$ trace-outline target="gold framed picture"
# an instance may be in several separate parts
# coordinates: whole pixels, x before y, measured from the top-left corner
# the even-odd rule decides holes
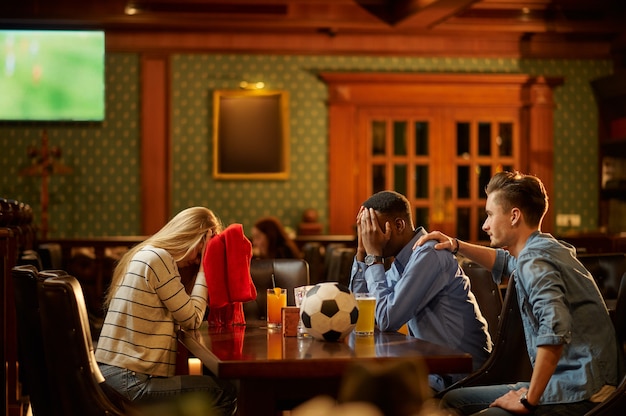
[[[213,178],[218,179],[281,180],[289,179],[290,153],[288,91],[242,90],[215,90],[213,94],[214,113],[213,118]]]

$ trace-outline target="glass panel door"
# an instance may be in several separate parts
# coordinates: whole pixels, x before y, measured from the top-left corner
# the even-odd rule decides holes
[[[452,121],[455,125],[452,130],[456,132],[455,144],[456,184],[455,206],[456,226],[455,235],[461,239],[471,241],[489,241],[488,235],[481,229],[486,217],[484,208],[486,200],[485,188],[492,176],[498,171],[515,169],[519,164],[517,130],[517,120],[509,116],[509,120],[499,120],[497,115],[484,116],[489,112],[483,111],[468,112],[464,110],[465,115]],[[500,117],[506,117],[505,113]]]
[[[366,143],[359,152],[359,171],[366,174],[359,177],[360,187],[359,196],[362,202],[375,192],[386,190],[394,190],[406,196],[413,206],[415,226],[423,226],[430,231],[435,229],[468,241],[486,241],[489,237],[481,230],[485,217],[484,207],[486,199],[484,189],[493,174],[504,169],[510,170],[519,165],[518,121],[517,114],[510,110],[478,109],[449,109],[413,109],[369,111],[361,113],[361,131],[366,137]]]
[[[367,120],[369,134],[367,147],[368,151],[364,156],[366,166],[364,170],[369,173],[367,178],[369,184],[362,195],[362,200],[366,199],[373,193],[385,190],[393,190],[406,196],[414,207],[414,220],[416,224],[428,227],[430,211],[430,175],[431,121],[416,115],[400,116],[389,115],[384,117],[378,115]]]

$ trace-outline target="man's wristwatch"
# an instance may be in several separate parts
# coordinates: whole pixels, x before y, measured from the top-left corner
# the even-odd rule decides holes
[[[370,255],[369,253],[367,256],[366,254],[364,261],[367,266],[370,266],[374,264],[382,264],[384,259],[382,256]]]
[[[525,391],[520,397],[520,402],[525,408],[531,412],[534,412],[537,408],[538,407],[537,405],[533,405],[527,401],[527,394]]]

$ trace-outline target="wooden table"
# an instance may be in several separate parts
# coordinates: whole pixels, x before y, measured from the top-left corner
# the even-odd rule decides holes
[[[275,415],[277,410],[288,409],[319,394],[327,394],[336,397],[341,379],[349,365],[355,362],[403,360],[413,358],[424,361],[431,373],[469,373],[472,365],[470,355],[398,333],[377,332],[371,337],[357,337],[353,334],[340,343],[318,341],[311,338],[284,337],[280,330],[267,329],[263,322],[250,322],[245,326],[222,328],[208,327],[206,322],[199,330],[179,332],[179,341],[214,374],[221,378],[237,380],[239,384],[239,415]]]

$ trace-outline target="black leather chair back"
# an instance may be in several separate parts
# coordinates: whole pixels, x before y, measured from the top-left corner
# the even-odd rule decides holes
[[[42,265],[42,270],[60,270],[64,268],[63,261],[63,257],[62,248],[59,243],[43,243],[38,246],[37,251],[40,257]]]
[[[356,248],[338,247],[326,254],[330,257],[327,270],[326,281],[337,282],[341,283],[349,288],[351,273],[351,269],[356,252]]]
[[[306,242],[302,248],[303,258],[309,265],[310,284],[315,284],[324,280],[325,273],[324,264],[324,248],[322,244],[318,242]]]
[[[31,250],[25,250],[21,252],[16,265],[30,265],[34,266],[38,270],[42,270],[42,261],[37,251]]]
[[[38,294],[40,307],[46,357],[49,373],[49,381],[56,386],[58,390],[56,399],[59,403],[64,416],[82,416],[119,415],[128,414],[131,408],[118,396],[119,401],[116,405],[103,389],[106,385],[95,358],[86,307],[82,290],[77,279],[60,271],[56,272],[43,272],[39,276],[47,278],[38,286]]]
[[[327,277],[331,267],[330,263],[333,256],[333,251],[336,249],[341,249],[347,247],[345,243],[330,243],[325,246],[323,253],[324,257],[324,272],[322,281],[328,281],[328,277]]]
[[[272,275],[277,288],[278,287],[287,289],[287,306],[295,306],[295,297],[293,289],[300,286],[304,286],[309,284],[309,269],[308,264],[305,260],[299,259],[252,259],[250,267],[251,276],[257,291],[257,296],[256,300],[244,303],[244,313],[246,318],[251,320],[266,319],[267,303],[267,289],[273,287]]]
[[[626,253],[603,253],[601,254],[579,254],[577,257],[578,259],[592,275],[597,284],[604,299],[609,301],[617,298],[621,280],[626,274]]]
[[[37,268],[33,263],[14,267],[12,271],[16,311],[16,318],[18,349],[19,377],[25,394],[27,394],[34,414],[38,416],[57,415],[61,416],[62,412],[57,408],[53,399],[56,395],[56,385],[48,383],[48,367],[46,363],[38,297],[38,286],[43,279],[39,277]]]
[[[493,279],[490,271],[474,262],[468,261],[462,264],[462,268],[470,280],[471,290],[475,297],[483,316],[486,320],[488,324],[488,329],[493,341],[495,340],[502,311],[503,299],[500,289]]]
[[[520,381],[529,381],[532,374],[532,368],[528,356],[521,317],[518,304],[515,282],[515,278],[510,278],[507,287],[503,305],[502,313],[494,343],[494,347],[491,354],[481,368],[444,390],[438,393],[437,397],[442,397],[447,391],[461,387],[516,383]]]

